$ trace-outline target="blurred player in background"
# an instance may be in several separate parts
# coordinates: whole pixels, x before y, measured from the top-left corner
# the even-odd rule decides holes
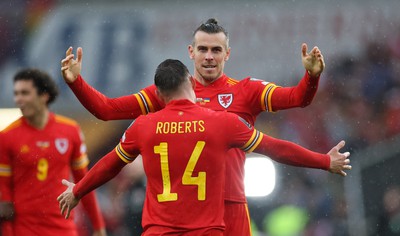
[[[38,235],[45,236],[64,235],[73,236],[78,234],[73,218],[66,220],[59,212],[56,198],[63,190],[63,186],[59,183],[63,179],[70,179],[72,173],[73,180],[78,181],[85,175],[89,161],[86,154],[86,148],[81,130],[77,123],[72,119],[55,114],[49,110],[49,106],[57,97],[58,91],[55,83],[46,73],[36,69],[23,69],[14,76],[14,101],[24,115],[0,132],[0,209],[2,220],[2,225],[3,235],[15,236],[26,235]],[[94,231],[93,235],[100,236],[106,235],[104,223],[94,192],[82,199],[83,206],[87,212],[92,224]]]
[[[300,81],[296,87],[281,87],[269,82],[248,77],[239,81],[224,74],[224,66],[230,55],[229,39],[227,31],[213,18],[202,24],[194,31],[192,44],[188,46],[189,57],[194,61],[194,77],[196,81],[195,91],[198,105],[218,111],[225,110],[239,115],[252,125],[254,125],[257,115],[264,111],[275,111],[297,107],[305,107],[311,103],[317,90],[320,74],[324,71],[325,63],[321,52],[316,46],[308,53],[307,45],[303,44],[301,49],[302,55],[302,62],[305,69],[304,77]],[[85,108],[98,118],[104,120],[127,119],[134,119],[142,114],[147,114],[162,109],[165,105],[155,94],[156,89],[154,85],[144,88],[138,93],[117,98],[109,98],[99,92],[85,82],[81,76],[82,48],[77,48],[77,58],[75,59],[71,47],[66,51],[66,56],[62,61],[64,79]],[[239,149],[230,149],[229,155],[235,157],[227,165],[226,171],[227,181],[225,195],[226,216],[225,221],[227,226],[226,235],[239,235],[243,236],[250,235],[250,217],[248,213],[247,202],[244,190],[244,173],[245,153]],[[303,163],[305,167],[308,163]]]
[[[143,213],[143,235],[222,235],[225,229],[224,220],[224,203],[225,165],[236,158],[227,154],[229,149],[234,147],[239,149],[243,152],[250,152],[254,151],[269,156],[275,160],[283,160],[288,163],[295,164],[301,160],[308,159],[311,167],[325,169],[340,174],[345,174],[344,170],[350,169],[348,157],[349,153],[338,152],[344,145],[343,140],[327,154],[322,154],[310,151],[293,143],[273,138],[263,134],[257,130],[242,118],[234,114],[226,112],[218,112],[196,105],[196,96],[194,90],[196,83],[183,63],[177,60],[167,59],[157,67],[154,81],[157,88],[156,92],[159,97],[166,105],[164,109],[154,113],[138,117],[125,132],[116,148],[100,159],[84,178],[75,185],[65,180],[62,182],[68,187],[66,191],[58,197],[61,211],[68,218],[71,210],[75,207],[81,197],[103,184],[117,175],[126,164],[133,161],[141,153],[147,178],[146,197]]]

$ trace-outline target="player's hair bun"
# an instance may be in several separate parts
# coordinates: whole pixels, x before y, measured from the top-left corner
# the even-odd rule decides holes
[[[213,24],[218,25],[218,21],[214,18],[211,18],[207,20],[206,24]]]

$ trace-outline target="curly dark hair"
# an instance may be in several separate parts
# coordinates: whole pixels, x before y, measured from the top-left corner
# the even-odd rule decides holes
[[[31,80],[37,89],[38,94],[41,95],[46,93],[49,95],[49,99],[47,103],[47,105],[48,105],[55,101],[59,93],[58,88],[56,84],[50,76],[45,72],[38,69],[32,68],[27,68],[19,71],[15,74],[14,78],[14,82],[23,80],[27,81]]]

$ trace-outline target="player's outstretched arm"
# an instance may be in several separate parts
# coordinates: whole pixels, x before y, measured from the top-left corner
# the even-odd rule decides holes
[[[164,105],[155,94],[155,88],[154,84],[143,89],[139,93],[113,98],[109,98],[88,84],[81,76],[83,49],[79,46],[76,52],[77,58],[72,52],[73,48],[70,46],[66,52],[66,57],[61,62],[61,70],[64,80],[68,85],[77,98],[85,108],[97,118],[103,120],[112,120],[135,119],[140,115],[142,115],[162,109]]]
[[[330,157],[330,166],[329,171],[332,173],[338,174],[343,176],[347,175],[345,171],[346,170],[351,170],[350,160],[347,158],[351,155],[350,154],[349,152],[341,153],[338,151],[345,146],[345,141],[341,141],[329,151],[328,154]]]
[[[65,218],[68,219],[73,208],[75,208],[79,202],[79,199],[76,198],[73,193],[73,189],[75,186],[75,184],[64,179],[63,178],[62,183],[63,185],[67,186],[67,189],[56,199],[59,201],[59,205],[61,212],[63,216],[65,211]],[[93,235],[94,236],[107,236],[106,231],[104,227],[102,227],[102,228],[94,230]]]
[[[110,180],[116,176],[127,163],[121,160],[114,150],[113,150],[99,160],[85,175],[76,185],[67,181],[61,181],[67,188],[57,199],[59,202],[59,206],[62,214],[66,213],[65,217],[68,218],[71,210],[75,207],[77,203],[76,201],[79,200],[92,191]]]
[[[311,77],[319,77],[320,75],[323,71],[325,67],[324,57],[323,57],[322,53],[319,49],[319,48],[315,46],[311,51],[307,53],[308,49],[307,43],[303,43],[301,48],[302,54],[302,62],[304,67],[309,73]]]
[[[94,191],[93,191],[84,196],[81,200],[81,202],[92,224],[92,229],[93,227],[94,232],[98,232],[97,236],[104,236],[106,235],[101,233],[105,232],[105,223],[97,200]],[[82,167],[84,168],[74,169],[72,171],[73,177],[75,182],[77,182],[81,180],[85,175],[88,171],[88,167]]]
[[[151,93],[154,89],[150,86],[142,90],[148,89],[149,94],[132,94],[115,98],[109,98],[88,84],[81,76],[83,49],[79,46],[76,52],[77,58],[72,52],[74,48],[68,47],[65,58],[61,60],[61,72],[65,82],[67,83],[69,87],[84,107],[97,118],[103,120],[110,120],[133,119],[137,118],[139,115],[146,114],[162,108],[163,104],[160,105],[159,101]]]
[[[262,140],[254,150],[254,152],[270,157],[273,160],[285,164],[293,166],[312,168],[321,169],[326,170],[339,175],[346,176],[345,170],[350,170],[351,166],[349,165],[350,161],[347,159],[350,153],[340,153],[339,151],[346,143],[342,141],[328,152],[328,154],[324,154],[312,151],[292,142],[274,138],[264,134]]]
[[[319,80],[321,74],[325,67],[324,59],[322,54],[318,47],[314,47],[309,53],[307,44],[303,43],[301,49],[302,62],[304,67],[307,71],[303,77],[296,86],[290,87],[277,87],[272,94],[271,103],[272,110],[275,111],[293,108],[296,107],[305,107],[309,105],[312,101],[316,93],[318,88]]]
[[[66,55],[64,59],[62,59],[61,64],[61,72],[65,82],[68,83],[72,83],[77,79],[81,72],[82,62],[83,51],[81,47],[78,47],[76,53],[77,51],[77,57],[76,59],[73,53],[72,54],[73,48],[69,47],[66,52]]]

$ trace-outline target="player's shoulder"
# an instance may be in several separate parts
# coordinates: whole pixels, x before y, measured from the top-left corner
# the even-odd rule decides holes
[[[58,114],[54,114],[54,119],[57,124],[59,124],[73,127],[77,127],[79,126],[77,122],[73,119],[69,117],[67,117],[63,115]]]
[[[249,128],[253,126],[244,119],[238,115],[234,113],[225,110],[223,111],[214,111],[210,112],[210,117],[213,122],[218,124],[219,128],[231,130],[232,128],[237,127],[244,124]]]
[[[134,127],[132,126],[140,127],[141,131],[143,127],[147,127],[152,123],[159,120],[159,111],[155,111],[157,112],[148,113],[147,115],[140,115],[130,123],[129,128]]]
[[[217,116],[222,112],[220,111],[216,111],[212,109],[205,107],[201,107],[203,106],[196,105],[195,109],[193,113],[197,115],[198,116],[202,115],[205,116]]]
[[[254,77],[248,76],[240,80],[235,79],[226,75],[224,75],[225,77],[226,85],[230,87],[234,87],[240,90],[244,89],[245,88],[261,88],[265,87],[270,84],[274,84],[261,79],[259,79]]]
[[[230,85],[235,85],[241,82],[241,81],[231,77],[225,75],[226,77],[226,83]]]
[[[19,119],[18,117],[18,119],[14,121],[2,130],[1,129],[1,133],[5,134],[10,132],[14,130],[15,130],[23,125],[23,121],[21,116]]]
[[[157,87],[156,88],[155,84],[152,84],[148,86],[144,88],[142,88],[139,92],[139,94],[145,93],[143,94],[147,95],[151,95],[156,93]]]
[[[216,112],[219,117],[216,118],[216,120],[219,120],[225,124],[227,124],[227,128],[230,129],[233,127],[237,127],[242,125],[244,124],[247,128],[251,129],[252,127],[252,125],[243,118],[236,114],[231,112],[225,111],[220,111]]]
[[[260,79],[254,77],[250,77],[250,76],[241,80],[240,83],[243,86],[267,86],[269,84],[273,84],[273,83]]]
[[[202,110],[203,114],[207,115],[211,117],[216,120],[221,121],[221,119],[224,123],[227,119],[231,119],[236,116],[237,116],[236,114],[226,111],[228,110],[215,111],[207,108],[203,108],[202,106]]]

